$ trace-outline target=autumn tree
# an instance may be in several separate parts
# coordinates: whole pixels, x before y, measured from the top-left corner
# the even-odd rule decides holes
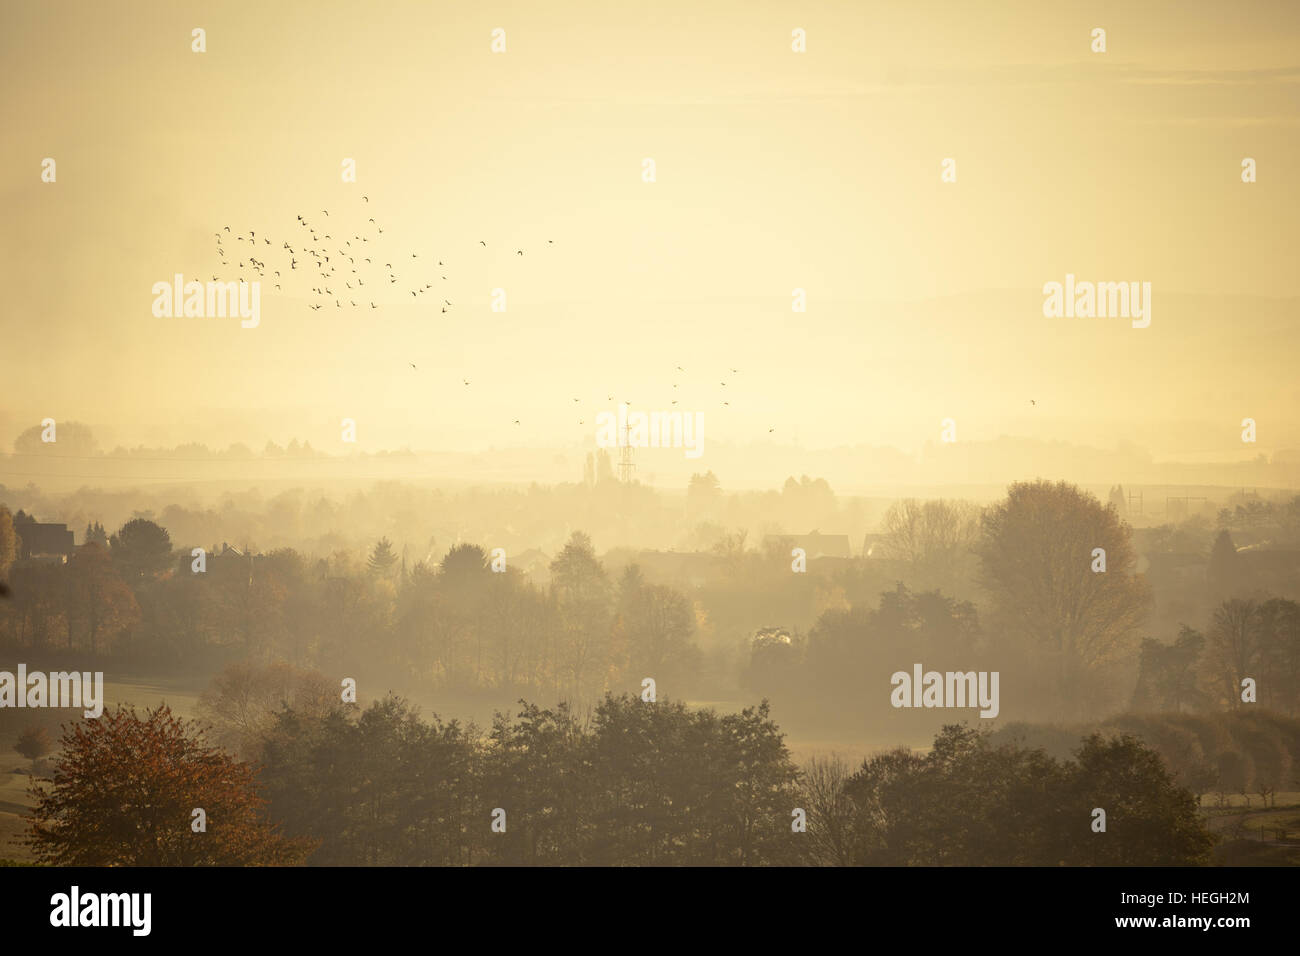
[[[1085,697],[1103,686],[1095,678],[1130,652],[1139,626],[1145,621],[1152,599],[1146,581],[1135,573],[1137,557],[1129,528],[1112,509],[1102,506],[1095,497],[1066,482],[1035,481],[1012,484],[1005,500],[986,509],[982,522],[982,536],[977,548],[980,561],[980,581],[992,599],[995,623],[1022,646],[1044,655],[1054,674],[1057,694],[1065,706],[1078,712]]]
[[[290,865],[300,863],[313,847],[305,841],[285,838],[266,820],[253,769],[207,743],[203,731],[162,705],[141,717],[126,707],[65,727],[51,788],[32,787],[34,805],[27,844],[42,863],[60,866]],[[195,832],[197,808],[206,814],[206,832]]]
[[[79,625],[86,636],[91,654],[100,653],[102,639],[112,637],[139,620],[140,610],[133,592],[122,579],[107,550],[95,541],[82,545],[69,560],[66,573],[68,601],[66,611],[70,649],[73,645],[73,627]]]

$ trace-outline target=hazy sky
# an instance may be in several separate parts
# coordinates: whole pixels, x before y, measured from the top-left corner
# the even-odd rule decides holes
[[[706,467],[708,441],[923,446],[951,416],[962,440],[1014,435],[1104,445],[1136,440],[1167,454],[1249,456],[1298,444],[1296,249],[1300,170],[1300,5],[1292,2],[908,2],[404,3],[5,3],[0,18],[3,221],[4,347],[0,351],[0,445],[45,416],[86,421],[114,443],[306,439],[338,452],[340,418],[357,419],[360,446],[471,449],[512,444],[594,444],[595,414],[626,398],[637,408],[703,411]],[[153,317],[153,282],[239,276],[215,254],[215,231],[268,238],[260,327],[244,330],[237,319]],[[394,265],[398,283],[377,272],[354,309],[313,295],[314,273],[292,269],[280,243],[305,243],[297,215],[337,237],[369,235],[366,254]],[[1125,319],[1044,318],[1042,285],[1065,278],[1152,283],[1152,325],[1139,331]],[[1241,446],[1240,419],[1259,421],[1259,445]],[[1242,157],[1258,160],[1258,183],[1240,182]],[[1106,28],[1108,52],[1090,53],[1092,28]],[[57,159],[57,183],[40,182],[42,158]],[[192,28],[206,29],[207,53],[191,53]],[[340,181],[343,158],[356,159],[358,183]],[[793,288],[807,289],[808,312],[791,312]],[[956,159],[957,183],[940,182],[943,158]],[[791,52],[793,28],[807,30],[807,53]],[[507,312],[489,310],[494,287],[507,292]],[[506,30],[506,53],[490,52],[494,27]],[[657,183],[642,182],[642,158],[656,160]]]

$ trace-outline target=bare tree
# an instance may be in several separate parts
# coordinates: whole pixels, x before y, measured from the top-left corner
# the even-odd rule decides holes
[[[811,864],[819,866],[851,866],[852,862],[854,823],[858,808],[845,790],[845,783],[852,775],[849,765],[839,754],[832,754],[828,757],[814,757],[803,769],[801,785],[803,805],[808,817],[806,856]]]
[[[917,585],[951,591],[963,560],[967,558],[978,538],[980,510],[970,502],[939,499],[921,502],[915,499],[903,499],[890,506],[883,519],[885,556],[903,564]]]

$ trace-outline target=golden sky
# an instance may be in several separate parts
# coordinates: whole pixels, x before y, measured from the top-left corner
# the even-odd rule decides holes
[[[593,444],[595,416],[622,398],[643,409],[702,411],[707,443],[797,439],[809,448],[861,443],[920,448],[951,416],[963,440],[1011,435],[1105,445],[1134,440],[1167,454],[1254,455],[1300,444],[1295,287],[1300,170],[1300,4],[1285,2],[875,2],[231,3],[6,3],[0,11],[4,309],[0,446],[45,416],[84,421],[115,442],[308,440],[340,453],[339,419],[357,419],[360,446],[471,449],[509,444]],[[213,250],[222,226],[272,239],[258,254],[279,269],[280,242],[303,240],[297,218],[355,236],[375,217],[400,281],[367,280],[362,305],[313,309],[310,276],[264,288],[258,329],[229,319],[153,317],[153,282],[232,275]],[[1137,331],[1125,319],[1044,319],[1042,285],[1065,278],[1153,283],[1152,326]],[[1240,419],[1259,421],[1259,445],[1241,448]],[[1258,183],[1240,182],[1241,158],[1257,159]],[[1092,28],[1107,30],[1107,53],[1090,52]],[[41,183],[42,158],[57,160],[57,183]],[[340,181],[343,158],[356,159],[358,183]],[[808,312],[791,312],[793,288],[807,289]],[[807,30],[807,53],[791,52],[792,29]],[[190,52],[193,28],[206,30],[207,53]],[[957,182],[940,182],[943,158],[956,159]],[[507,312],[489,310],[496,287],[507,290]],[[657,182],[642,182],[642,158],[656,160]],[[490,52],[495,27],[506,30],[506,53]]]

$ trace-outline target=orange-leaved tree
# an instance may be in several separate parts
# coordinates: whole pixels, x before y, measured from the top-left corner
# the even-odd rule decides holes
[[[33,786],[35,804],[27,842],[39,860],[47,864],[105,866],[290,865],[303,862],[315,844],[285,837],[266,817],[254,769],[206,742],[201,726],[175,716],[165,704],[139,717],[133,708],[118,707],[116,711],[65,727],[51,787]]]

